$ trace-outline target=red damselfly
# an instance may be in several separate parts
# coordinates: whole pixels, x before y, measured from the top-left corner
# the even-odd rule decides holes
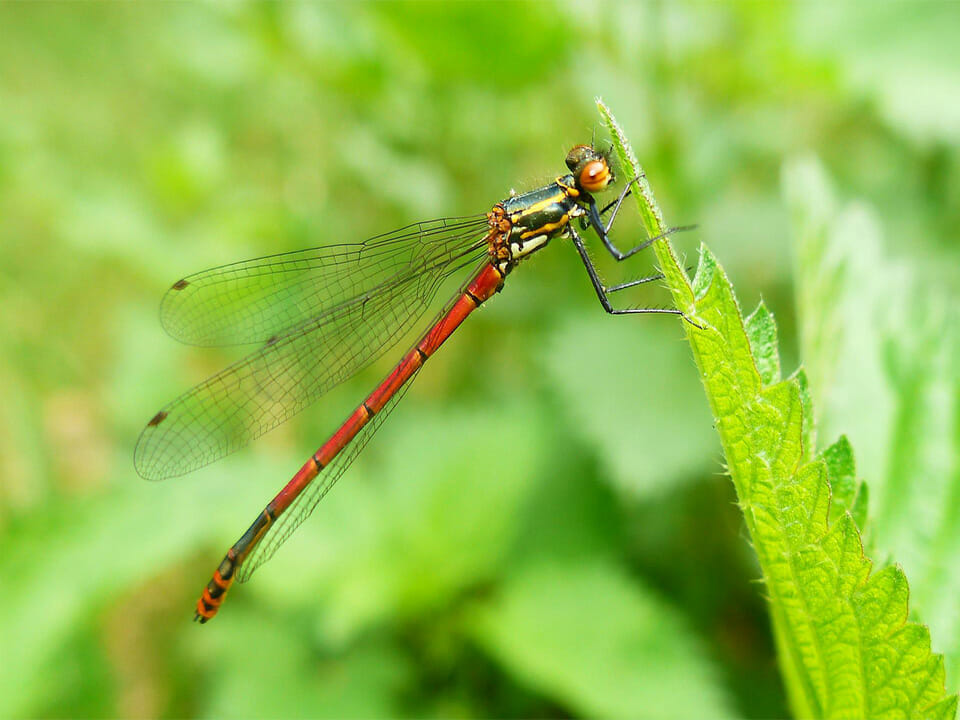
[[[179,476],[220,459],[283,422],[328,391],[365,368],[414,328],[445,279],[473,267],[460,290],[387,376],[282,488],[225,556],[197,602],[195,619],[205,622],[214,616],[234,580],[244,581],[277,550],[339,478],[388,415],[423,365],[469,314],[502,288],[506,277],[520,261],[560,236],[571,239],[602,305],[608,314],[681,313],[665,308],[613,308],[608,294],[660,278],[659,274],[608,287],[602,282],[575,226],[592,227],[611,256],[623,261],[660,238],[649,238],[623,253],[613,243],[608,233],[630,187],[629,182],[615,201],[600,211],[592,195],[608,188],[615,177],[606,156],[592,146],[578,145],[565,157],[569,172],[544,187],[497,202],[489,213],[416,223],[358,244],[328,246],[274,255],[215,268],[182,278],[171,287],[161,303],[161,322],[170,335],[184,342],[203,346],[257,343],[259,348],[169,403],[151,419],[139,437],[134,459],[137,472],[148,480]]]

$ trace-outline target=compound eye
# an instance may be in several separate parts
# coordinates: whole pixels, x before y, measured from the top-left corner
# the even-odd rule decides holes
[[[587,163],[580,172],[578,182],[581,187],[589,192],[599,192],[606,188],[611,181],[612,177],[607,164],[605,160],[599,159]]]
[[[571,172],[575,171],[577,167],[583,162],[595,156],[593,149],[589,146],[585,145],[577,145],[570,150],[565,161],[567,166]]]

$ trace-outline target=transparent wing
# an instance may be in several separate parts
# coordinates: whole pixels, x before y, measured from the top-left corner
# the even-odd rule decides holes
[[[206,346],[262,343],[338,305],[369,292],[403,272],[414,273],[425,262],[463,249],[462,239],[483,233],[488,225],[484,214],[465,217],[440,219],[416,223],[357,244],[341,244],[273,255],[214,268],[188,276],[174,284],[163,299],[160,313],[162,325],[171,336],[185,343]]]
[[[423,314],[446,278],[466,266],[474,264],[487,253],[482,233],[479,237],[473,224],[461,236],[447,235],[439,245],[416,243],[422,249],[420,259],[409,259],[385,281],[271,337],[266,344],[163,407],[142,431],[133,457],[138,474],[151,480],[183,475],[232,453],[283,422],[375,360],[406,334]],[[354,266],[360,273],[366,268],[365,260],[357,260]],[[246,317],[257,319],[258,313],[251,313]]]

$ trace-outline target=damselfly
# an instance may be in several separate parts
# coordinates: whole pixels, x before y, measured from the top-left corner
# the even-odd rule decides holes
[[[241,538],[230,548],[197,602],[195,619],[204,623],[215,615],[234,579],[245,581],[266,561],[313,510],[386,418],[426,361],[473,310],[502,289],[505,279],[518,263],[556,238],[570,238],[604,309],[610,314],[679,313],[676,309],[613,307],[608,295],[661,277],[651,276],[608,287],[599,277],[575,225],[593,228],[612,257],[623,261],[660,238],[649,238],[626,251],[618,250],[608,233],[630,187],[629,182],[615,201],[600,211],[593,196],[615,180],[606,155],[591,146],[577,145],[566,156],[567,173],[544,187],[497,202],[487,214],[419,222],[358,244],[334,245],[264,257],[214,268],[178,280],[165,295],[161,305],[161,321],[170,335],[184,342],[203,346],[258,343],[256,350],[167,404],[151,419],[139,437],[134,460],[138,473],[149,480],[178,476],[218,460],[288,419],[325,393],[367,367],[416,325],[445,279],[472,267],[469,277],[431,325],[393,369],[268,504]]]

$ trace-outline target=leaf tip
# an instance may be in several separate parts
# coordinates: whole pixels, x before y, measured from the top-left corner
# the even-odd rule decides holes
[[[718,265],[716,258],[705,244],[701,243],[698,263],[692,283],[695,297],[699,298],[703,297],[710,286],[716,273]]]
[[[772,385],[781,380],[781,374],[778,341],[778,332],[776,322],[773,315],[762,300],[757,307],[746,319],[745,326],[755,363],[764,385]]]

